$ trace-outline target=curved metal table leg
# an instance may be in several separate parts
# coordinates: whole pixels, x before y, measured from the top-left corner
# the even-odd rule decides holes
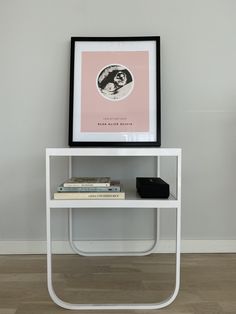
[[[63,308],[73,310],[108,310],[118,309],[122,310],[127,309],[158,309],[163,308],[167,306],[173,302],[177,296],[179,290],[180,284],[180,252],[181,230],[181,209],[176,207],[176,213],[177,217],[176,222],[176,264],[175,271],[176,269],[175,282],[175,287],[172,293],[166,300],[156,303],[142,303],[138,304],[134,303],[120,304],[74,304],[66,302],[61,299],[57,296],[53,287],[52,274],[52,256],[51,233],[51,209],[47,206],[47,279],[48,289],[51,299],[58,305]]]
[[[156,210],[156,216],[155,233],[155,237],[153,245],[151,247],[144,251],[136,251],[138,252],[132,251],[125,251],[120,252],[114,251],[116,252],[106,251],[97,251],[90,252],[81,250],[75,243],[73,239],[73,235],[72,230],[73,230],[72,225],[72,217],[73,217],[72,213],[72,209],[70,207],[69,212],[69,228],[68,226],[69,232],[69,242],[72,249],[75,253],[80,255],[87,256],[141,256],[150,254],[154,252],[156,252],[158,244],[158,240],[160,237],[159,233],[160,227],[159,229],[160,223],[160,211],[158,207]]]
[[[75,243],[73,239],[73,223],[72,225],[73,217],[73,209],[69,207],[68,227],[68,231],[69,243],[74,253],[84,256],[137,256],[141,256],[150,254],[154,252],[156,252],[158,246],[158,242],[160,238],[160,209],[156,207],[155,218],[155,227],[154,242],[151,247],[144,251],[130,252],[132,251],[118,252],[103,251],[99,252],[90,252],[81,250]],[[160,175],[160,158],[158,155],[156,158],[156,171],[158,178]],[[73,157],[69,156],[69,177],[73,176],[72,175],[72,158]]]

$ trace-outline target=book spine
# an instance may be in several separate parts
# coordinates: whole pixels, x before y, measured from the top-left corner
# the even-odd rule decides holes
[[[58,192],[120,192],[120,188],[119,186],[101,187],[69,187],[59,186],[57,189]]]
[[[60,192],[56,193],[54,193],[54,199],[68,200],[89,199],[124,199],[125,197],[125,193],[123,192],[111,193],[113,192],[103,193],[89,193],[83,192],[81,193],[77,192],[73,193],[67,192],[64,193]]]
[[[88,183],[84,182],[86,183],[64,183],[64,187],[109,187],[110,185],[110,183]]]

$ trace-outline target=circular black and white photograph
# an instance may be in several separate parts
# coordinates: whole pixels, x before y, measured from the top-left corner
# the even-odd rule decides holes
[[[97,78],[97,86],[98,90],[102,96],[109,100],[115,101],[119,101],[129,96],[132,91],[134,84],[133,77],[130,70],[126,67],[122,65],[117,64],[113,64],[107,66],[100,71]]]

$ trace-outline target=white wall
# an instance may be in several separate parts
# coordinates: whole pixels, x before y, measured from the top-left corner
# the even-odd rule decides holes
[[[0,241],[45,241],[45,147],[67,147],[70,36],[110,36],[161,35],[162,123],[162,147],[181,147],[183,151],[183,238],[199,240],[236,240],[235,182],[236,170],[236,94],[235,83],[236,61],[236,2],[232,0],[138,0],[99,0],[0,0],[0,104],[1,108],[0,121],[1,153],[0,176]],[[80,216],[82,229],[77,232],[77,238],[104,237],[110,236],[114,238],[124,237],[132,238],[141,237],[147,239],[152,238],[153,226],[148,227],[153,218],[153,212],[144,213],[139,211],[137,217],[132,211],[127,214],[122,210],[118,212],[103,213],[99,216],[83,211]],[[97,222],[108,215],[110,222],[118,221],[122,226],[127,219],[134,222],[132,228],[125,225],[121,235],[117,229],[105,230],[103,234],[99,233]],[[61,211],[57,215],[54,230],[57,239],[66,239],[66,228],[62,228],[67,215]],[[135,165],[137,173],[151,173],[155,164],[152,159],[144,163],[137,161]],[[162,231],[168,229],[162,235],[167,238],[171,236],[170,226],[175,223],[169,213],[163,217]],[[88,234],[87,222],[91,215],[92,233]]]

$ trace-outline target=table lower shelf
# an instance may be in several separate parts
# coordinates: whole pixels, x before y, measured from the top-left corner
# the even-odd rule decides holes
[[[180,206],[180,201],[175,198],[172,194],[168,199],[147,199],[141,198],[134,192],[126,192],[126,198],[121,200],[110,200],[112,199],[104,200],[56,200],[52,199],[48,201],[48,207],[51,208],[108,208],[112,207],[119,208],[176,208]]]

